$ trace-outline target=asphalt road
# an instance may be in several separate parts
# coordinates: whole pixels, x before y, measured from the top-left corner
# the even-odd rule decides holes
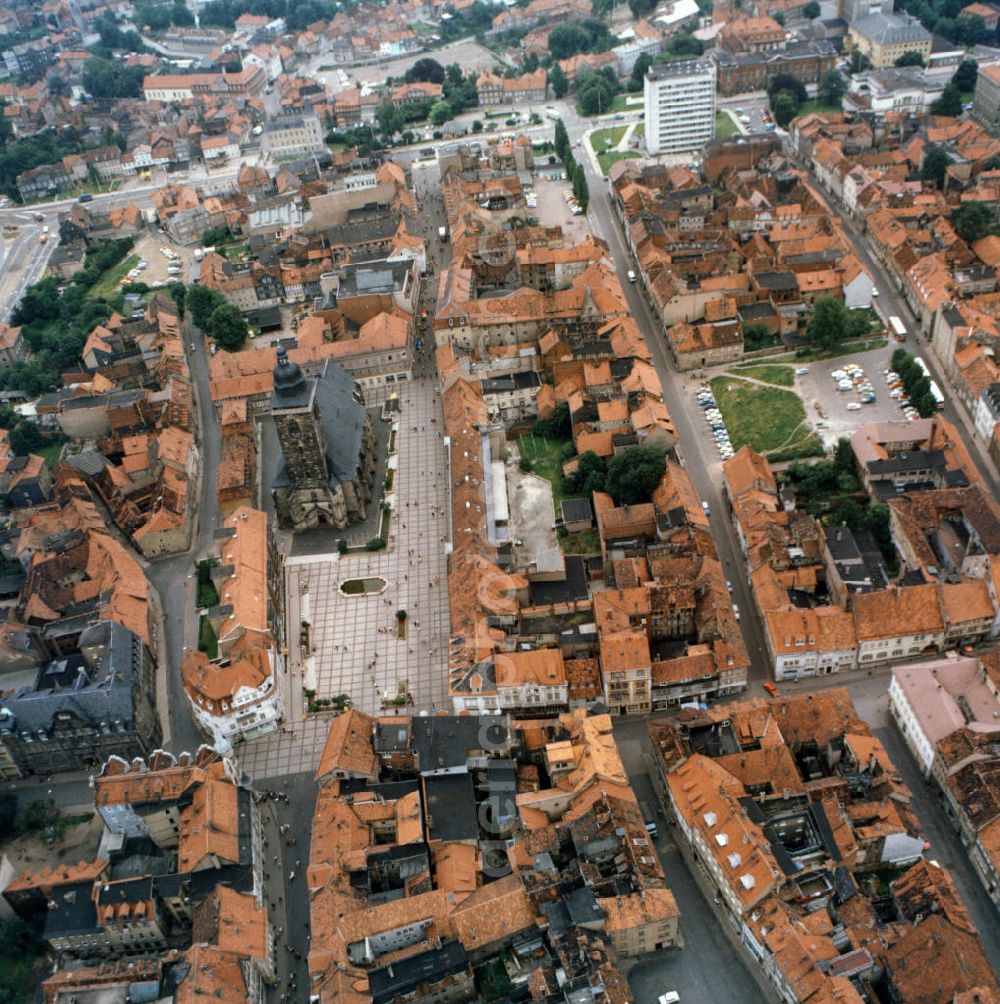
[[[588,214],[596,235],[607,241],[631,312],[644,336],[662,385],[665,399],[678,434],[678,451],[700,497],[710,504],[710,525],[726,577],[734,583],[733,598],[742,613],[740,624],[751,663],[748,679],[761,694],[760,684],[771,678],[761,628],[750,593],[742,557],[722,490],[721,461],[715,450],[702,435],[703,418],[692,397],[692,390],[701,381],[693,375],[677,373],[670,362],[660,324],[655,321],[638,285],[629,283],[627,274],[632,264],[617,221],[612,212],[607,181],[595,173],[589,157],[581,157],[587,175],[591,198]],[[592,127],[592,120],[579,118],[571,109],[564,119],[570,139],[574,142]]]
[[[194,566],[198,559],[214,550],[214,533],[219,524],[219,509],[216,491],[216,476],[221,454],[221,433],[209,393],[208,353],[205,340],[187,316],[182,328],[197,405],[200,484],[194,515],[195,523],[190,552],[152,562],[147,569],[148,578],[158,591],[164,615],[163,633],[165,661],[160,663],[159,672],[166,674],[167,709],[160,708],[166,747],[173,752],[194,751],[205,739],[192,718],[188,701],[182,685],[180,667],[187,649],[197,646],[198,619],[195,615],[196,585]]]
[[[972,422],[965,411],[955,403],[957,399],[951,384],[945,377],[936,357],[927,341],[919,335],[919,324],[896,285],[880,261],[871,251],[863,235],[851,219],[845,206],[813,177],[812,182],[835,211],[844,233],[850,241],[859,258],[872,276],[879,293],[878,308],[883,317],[899,316],[907,327],[908,336],[903,345],[907,350],[922,357],[945,398],[942,414],[955,425],[994,495],[1000,498],[1000,485],[994,465],[974,432]]]

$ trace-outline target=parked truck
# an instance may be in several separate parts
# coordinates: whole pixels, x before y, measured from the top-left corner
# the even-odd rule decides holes
[[[438,232],[439,240],[443,243],[448,241],[449,234],[448,233],[448,226],[439,227]]]

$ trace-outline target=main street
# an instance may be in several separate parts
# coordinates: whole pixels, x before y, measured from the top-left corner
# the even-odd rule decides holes
[[[624,242],[620,225],[611,207],[609,186],[606,179],[595,173],[591,157],[582,157],[591,195],[589,214],[595,234],[606,241],[631,312],[644,336],[662,385],[666,402],[678,436],[678,451],[700,497],[709,503],[711,528],[726,576],[733,584],[733,598],[743,614],[740,623],[751,664],[749,675],[752,691],[762,693],[761,684],[770,678],[763,635],[743,568],[743,561],[722,488],[722,465],[717,453],[709,451],[707,441],[697,434],[701,427],[696,421],[693,392],[698,382],[696,376],[679,374],[670,363],[662,325],[655,320],[638,283],[628,282],[628,271],[634,265]],[[572,108],[567,108],[563,118],[570,140],[575,144],[592,126],[592,120],[579,117]]]

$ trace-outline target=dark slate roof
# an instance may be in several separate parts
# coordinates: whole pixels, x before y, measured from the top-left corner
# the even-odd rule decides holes
[[[415,954],[370,971],[368,975],[369,988],[372,998],[372,1004],[386,1004],[397,999],[404,999],[421,985],[440,986],[447,976],[458,976],[468,970],[468,956],[459,941],[453,939],[442,943],[440,947]]]
[[[341,367],[327,360],[321,373],[316,377],[289,383],[287,389],[280,391],[277,385],[272,398],[272,409],[306,408],[315,400],[324,429],[327,445],[327,466],[331,485],[356,479],[367,412],[359,398],[355,378]],[[287,484],[288,480],[286,467],[283,462],[274,484]],[[292,363],[283,368],[296,370],[301,375],[296,364]],[[280,367],[280,363],[275,369],[276,378]]]
[[[98,665],[90,667],[81,656],[67,656],[40,667],[34,687],[22,687],[4,700],[4,708],[9,714],[0,729],[10,732],[50,733],[57,712],[69,712],[92,728],[104,727],[109,734],[133,728],[133,688],[139,684],[139,670],[143,656],[143,641],[129,630],[114,622],[104,622],[81,635],[81,645],[105,645]]]
[[[593,513],[590,500],[586,498],[571,498],[562,500],[561,505],[561,510],[564,521],[569,522],[574,522],[593,519]]]
[[[465,767],[449,769],[443,772],[424,775],[425,807],[428,837],[432,840],[457,841],[476,841],[480,835],[472,777]]]

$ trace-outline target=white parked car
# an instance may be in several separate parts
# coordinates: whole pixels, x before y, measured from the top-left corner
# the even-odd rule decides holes
[[[846,410],[850,411],[854,411],[861,410],[862,406],[859,402],[849,402],[846,406]]]

